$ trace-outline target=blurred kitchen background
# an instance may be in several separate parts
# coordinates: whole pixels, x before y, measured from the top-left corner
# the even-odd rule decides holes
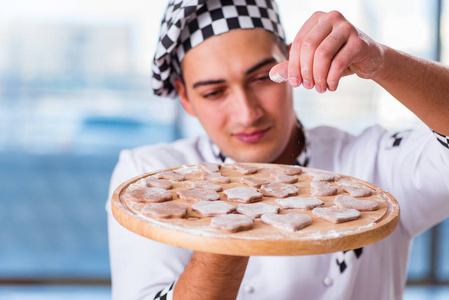
[[[0,299],[110,299],[110,281],[105,204],[107,198],[109,178],[121,149],[170,141],[202,133],[199,123],[185,114],[177,101],[158,98],[151,94],[151,61],[157,38],[160,18],[167,1],[132,0],[124,1],[84,0],[8,0],[3,2],[0,15]],[[445,0],[318,0],[314,1],[278,0],[288,39],[292,41],[298,29],[315,10],[339,10],[354,24],[377,41],[418,56],[449,63],[449,3]],[[379,123],[394,132],[412,128],[420,121],[374,83],[353,77],[342,80],[338,92],[322,95],[300,88],[295,89],[296,98],[295,107],[305,126],[333,125],[358,135],[365,127]],[[418,237],[413,246],[409,270],[409,281],[405,299],[449,299],[449,219]]]

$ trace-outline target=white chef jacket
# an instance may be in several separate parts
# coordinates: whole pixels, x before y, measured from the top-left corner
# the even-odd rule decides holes
[[[401,299],[405,288],[409,252],[413,238],[449,216],[449,150],[443,142],[449,139],[440,135],[437,140],[430,129],[423,125],[417,129],[392,135],[379,126],[371,127],[357,136],[329,127],[320,127],[305,131],[308,144],[308,167],[327,170],[355,177],[372,183],[390,192],[400,203],[400,222],[396,230],[388,237],[381,241],[358,250],[319,255],[301,256],[251,256],[236,299],[314,299],[363,300]],[[173,286],[189,261],[193,251],[164,244],[139,236],[121,226],[111,214],[110,199],[107,204],[113,299],[172,299]],[[206,137],[185,140],[123,151],[111,178],[110,195],[117,186],[126,180],[146,172],[202,162],[222,162],[216,152],[216,146]]]

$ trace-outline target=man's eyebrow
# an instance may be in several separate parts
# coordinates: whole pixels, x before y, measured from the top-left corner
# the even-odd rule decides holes
[[[205,81],[200,81],[193,84],[193,88],[197,88],[197,87],[205,85],[220,84],[225,82],[225,80],[209,80]]]
[[[278,62],[273,58],[267,58],[248,69],[248,70],[243,74],[248,75],[257,70],[261,68],[266,65]],[[212,80],[200,81],[193,84],[193,88],[196,88],[200,86],[218,84],[225,83],[225,80],[219,79],[215,80]]]
[[[268,58],[258,63],[254,66],[249,69],[245,72],[245,75],[248,75],[257,70],[261,68],[266,65],[278,62],[273,58]]]

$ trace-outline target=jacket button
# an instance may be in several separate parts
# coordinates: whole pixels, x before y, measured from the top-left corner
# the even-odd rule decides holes
[[[333,283],[333,282],[332,278],[328,277],[326,277],[323,279],[323,283],[326,287],[330,287]]]

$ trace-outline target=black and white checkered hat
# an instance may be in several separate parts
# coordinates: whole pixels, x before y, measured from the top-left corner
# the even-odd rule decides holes
[[[285,35],[280,20],[276,3],[272,0],[170,0],[161,23],[160,35],[153,63],[153,89],[156,95],[175,98],[177,94],[174,86],[174,79],[181,76],[180,63],[188,51],[210,37],[236,29],[244,29],[261,28],[271,32],[285,43]]]

